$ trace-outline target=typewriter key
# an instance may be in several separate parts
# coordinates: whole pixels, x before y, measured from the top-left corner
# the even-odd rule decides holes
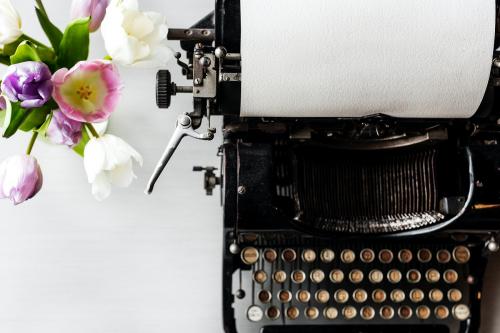
[[[444,263],[442,264],[448,263],[451,259],[451,255],[449,251],[445,249],[442,249],[438,251],[436,256],[439,263]]]
[[[273,278],[275,282],[280,283],[284,283],[286,280],[287,275],[285,271],[279,270],[280,271],[276,271],[273,275]]]
[[[272,298],[272,294],[269,291],[265,290],[260,290],[258,294],[258,299],[263,303],[268,303],[270,302]]]
[[[306,290],[298,290],[296,294],[296,298],[299,302],[304,303],[305,303],[309,302],[310,298],[310,292]]]
[[[405,299],[405,294],[403,290],[399,289],[395,289],[391,291],[390,297],[393,302],[398,303],[403,302]]]
[[[271,320],[275,320],[279,318],[280,316],[280,311],[277,307],[273,306],[272,306],[268,308],[266,312],[266,316]]]
[[[334,299],[339,303],[345,303],[348,301],[349,297],[349,295],[347,291],[342,289],[338,289],[334,294]]]
[[[362,271],[358,269],[353,269],[349,274],[349,279],[352,283],[357,284],[361,282],[362,282],[364,275]]]
[[[370,320],[374,318],[375,314],[375,310],[370,306],[365,306],[361,308],[360,313],[361,317],[365,320]]]
[[[439,281],[440,277],[440,273],[438,270],[434,269],[428,269],[426,273],[426,278],[427,282],[432,283],[436,283]]]
[[[253,278],[256,283],[263,284],[267,279],[267,274],[266,272],[262,270],[259,270],[255,272]]]
[[[325,273],[320,269],[315,269],[310,272],[310,278],[312,282],[317,284],[321,283],[324,279],[325,277]]]
[[[468,306],[464,304],[457,304],[459,305],[455,305],[452,309],[452,314],[455,319],[461,321],[468,319],[470,315],[470,310]]]
[[[325,263],[329,263],[333,261],[335,257],[335,254],[333,250],[329,249],[323,249],[320,254],[320,259]]]
[[[374,269],[370,271],[369,276],[369,281],[375,284],[382,282],[383,280],[384,275],[383,274],[380,270],[376,269]]]
[[[456,263],[460,264],[464,264],[468,262],[470,258],[470,252],[468,248],[464,246],[458,246],[454,248],[453,253],[453,258]]]
[[[347,306],[343,308],[342,313],[345,318],[349,320],[355,318],[357,314],[357,311],[355,307],[351,306]]]
[[[282,259],[286,262],[290,263],[295,261],[297,256],[295,250],[289,248],[282,250]]]
[[[431,312],[430,308],[424,305],[420,305],[422,306],[417,307],[416,312],[417,317],[420,319],[421,319],[425,320],[429,318],[431,314]]]
[[[398,258],[401,263],[410,263],[413,257],[412,252],[408,249],[401,249],[398,254]]]
[[[353,298],[355,302],[359,303],[363,303],[367,300],[368,296],[366,291],[362,289],[356,289],[353,293]]]
[[[448,308],[442,305],[440,305],[435,308],[434,312],[437,319],[445,319],[449,316],[449,312]]]
[[[318,303],[320,303],[324,304],[328,302],[330,298],[330,295],[328,291],[323,289],[319,289],[321,290],[317,290],[315,294],[315,298]]]
[[[278,293],[278,299],[279,299],[281,303],[286,303],[290,302],[292,298],[292,294],[290,291],[286,290],[280,290]]]
[[[442,291],[438,289],[432,289],[429,293],[429,298],[432,302],[437,303],[442,301],[444,297],[444,295]]]
[[[355,254],[352,250],[348,249],[346,249],[341,252],[341,261],[348,264],[354,262],[355,260],[356,255]]]
[[[331,271],[330,276],[330,280],[334,283],[341,283],[344,279],[344,275],[343,271],[338,269],[335,269]]]
[[[393,252],[388,249],[384,249],[379,252],[379,259],[381,263],[387,264],[392,262],[393,258]]]
[[[395,269],[392,269],[388,271],[387,276],[388,281],[394,284],[398,283],[400,282],[402,278],[402,274],[399,270]]]
[[[423,301],[424,297],[424,293],[422,290],[418,289],[412,289],[410,292],[409,297],[410,295],[410,300],[415,303],[419,303],[419,302]]]
[[[380,308],[380,315],[382,319],[388,320],[392,319],[394,316],[394,309],[390,306],[385,305]]]
[[[386,294],[384,290],[380,289],[375,289],[372,293],[372,298],[375,303],[381,303],[385,301],[386,299]]]
[[[257,262],[259,257],[259,253],[257,249],[253,247],[247,247],[242,250],[241,255],[241,259],[244,263],[248,265],[252,265],[256,263]]]
[[[461,301],[462,297],[462,293],[460,290],[456,289],[450,289],[447,294],[448,298],[449,301],[452,302],[456,302],[454,303]]]
[[[262,320],[263,316],[263,312],[261,308],[259,306],[253,305],[254,306],[250,306],[247,311],[247,316],[250,321],[255,322]]]
[[[432,252],[428,249],[420,249],[417,254],[417,257],[419,261],[423,263],[427,263],[431,261],[432,257]]]
[[[300,312],[298,308],[294,306],[290,306],[286,311],[286,315],[288,319],[294,320],[298,318],[300,314]]]
[[[373,250],[371,249],[363,249],[360,254],[360,258],[362,262],[366,263],[370,263],[374,260],[375,256],[375,254]]]
[[[317,319],[319,315],[319,311],[317,307],[311,306],[312,307],[307,307],[305,310],[305,314],[307,318],[312,320]]]
[[[316,254],[314,250],[310,249],[305,249],[302,253],[302,260],[307,263],[311,263],[315,261],[316,259]]]
[[[304,282],[306,277],[306,275],[304,271],[300,270],[296,270],[292,272],[291,277],[292,281],[295,283],[299,284]]]
[[[453,284],[457,282],[458,278],[458,274],[455,270],[451,269],[449,269],[444,272],[443,277],[444,281],[449,284]]]
[[[418,270],[414,269],[412,269],[407,272],[407,278],[408,282],[413,283],[418,283],[421,279],[421,274]]]
[[[326,307],[323,312],[324,317],[327,319],[332,320],[337,318],[338,316],[338,310],[334,307]]]
[[[401,306],[398,310],[398,316],[402,319],[406,319],[404,320],[411,318],[412,314],[412,309],[408,306]]]
[[[273,249],[265,249],[263,254],[264,258],[267,262],[272,263],[276,261],[277,257],[277,252]]]

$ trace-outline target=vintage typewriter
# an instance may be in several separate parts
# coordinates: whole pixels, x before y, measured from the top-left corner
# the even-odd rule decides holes
[[[217,115],[223,117],[223,143],[218,152],[222,160],[220,175],[215,167],[195,167],[193,171],[204,171],[204,185],[208,195],[220,184],[224,209],[223,296],[224,329],[229,333],[333,332],[340,333],[477,333],[480,325],[480,307],[483,277],[488,255],[499,248],[497,240],[500,223],[500,114],[499,110],[500,62],[496,51],[493,55],[490,81],[481,106],[471,119],[401,119],[378,115],[361,118],[330,119],[240,118],[241,61],[240,46],[240,0],[217,0],[214,11],[190,28],[169,30],[168,39],[179,40],[189,62],[182,62],[180,53],[176,54],[178,66],[193,85],[179,86],[172,82],[169,71],[161,70],[157,77],[157,103],[160,108],[169,108],[172,96],[181,93],[193,94],[193,111],[180,115],[172,138],[150,182],[147,192],[152,193],[154,184],[183,137],[212,140],[215,129],[202,130],[202,119]]]

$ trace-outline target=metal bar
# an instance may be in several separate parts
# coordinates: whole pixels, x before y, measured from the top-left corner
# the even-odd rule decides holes
[[[194,41],[206,42],[210,42],[214,41],[215,37],[215,29],[197,29],[191,28],[189,29],[169,29],[168,31],[167,38],[170,40]]]

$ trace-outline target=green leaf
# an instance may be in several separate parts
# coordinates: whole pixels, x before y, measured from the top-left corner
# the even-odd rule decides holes
[[[69,24],[65,31],[60,44],[58,54],[58,65],[62,68],[72,68],[77,62],[88,59],[89,49],[89,26],[90,18],[86,18],[82,19],[78,19]]]
[[[36,14],[38,18],[40,24],[55,51],[58,52],[61,41],[63,37],[63,34],[49,19],[41,1],[37,1],[37,7],[35,8]]]
[[[22,35],[15,41],[11,43],[4,45],[3,51],[3,55],[6,56],[12,56],[16,51],[19,45],[20,44],[26,40],[25,36],[23,35]]]
[[[31,131],[35,129],[37,129],[46,121],[47,117],[47,116],[50,112],[49,108],[45,106],[42,107],[29,110],[29,111],[26,117],[19,127],[19,129],[26,132]]]
[[[3,138],[9,138],[16,133],[16,132],[28,115],[28,111],[20,106],[19,102],[15,103],[11,103],[11,107],[6,110],[6,115],[4,123],[5,128],[3,134]]]
[[[5,55],[1,55],[0,53],[0,63],[8,66],[10,65],[10,57]]]
[[[73,147],[73,149],[76,153],[82,157],[84,156],[84,152],[86,144],[87,144],[90,139],[90,138],[85,128],[82,128],[82,137],[80,141],[77,145]]]
[[[24,41],[18,46],[16,51],[15,54],[10,57],[11,64],[15,64],[24,62],[29,61],[41,61],[41,60],[35,48],[28,41]]]

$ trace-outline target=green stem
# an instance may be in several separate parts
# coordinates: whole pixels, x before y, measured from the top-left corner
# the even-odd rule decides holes
[[[44,48],[50,49],[50,47],[40,42],[29,36],[25,34],[23,34],[22,38],[36,45],[40,46]]]
[[[98,138],[100,137],[98,133],[95,129],[91,123],[85,123],[85,126],[89,131],[92,135],[93,137]]]
[[[26,152],[27,155],[30,155],[33,148],[34,144],[35,143],[38,136],[38,132],[37,131],[33,131],[33,133],[27,149]]]

